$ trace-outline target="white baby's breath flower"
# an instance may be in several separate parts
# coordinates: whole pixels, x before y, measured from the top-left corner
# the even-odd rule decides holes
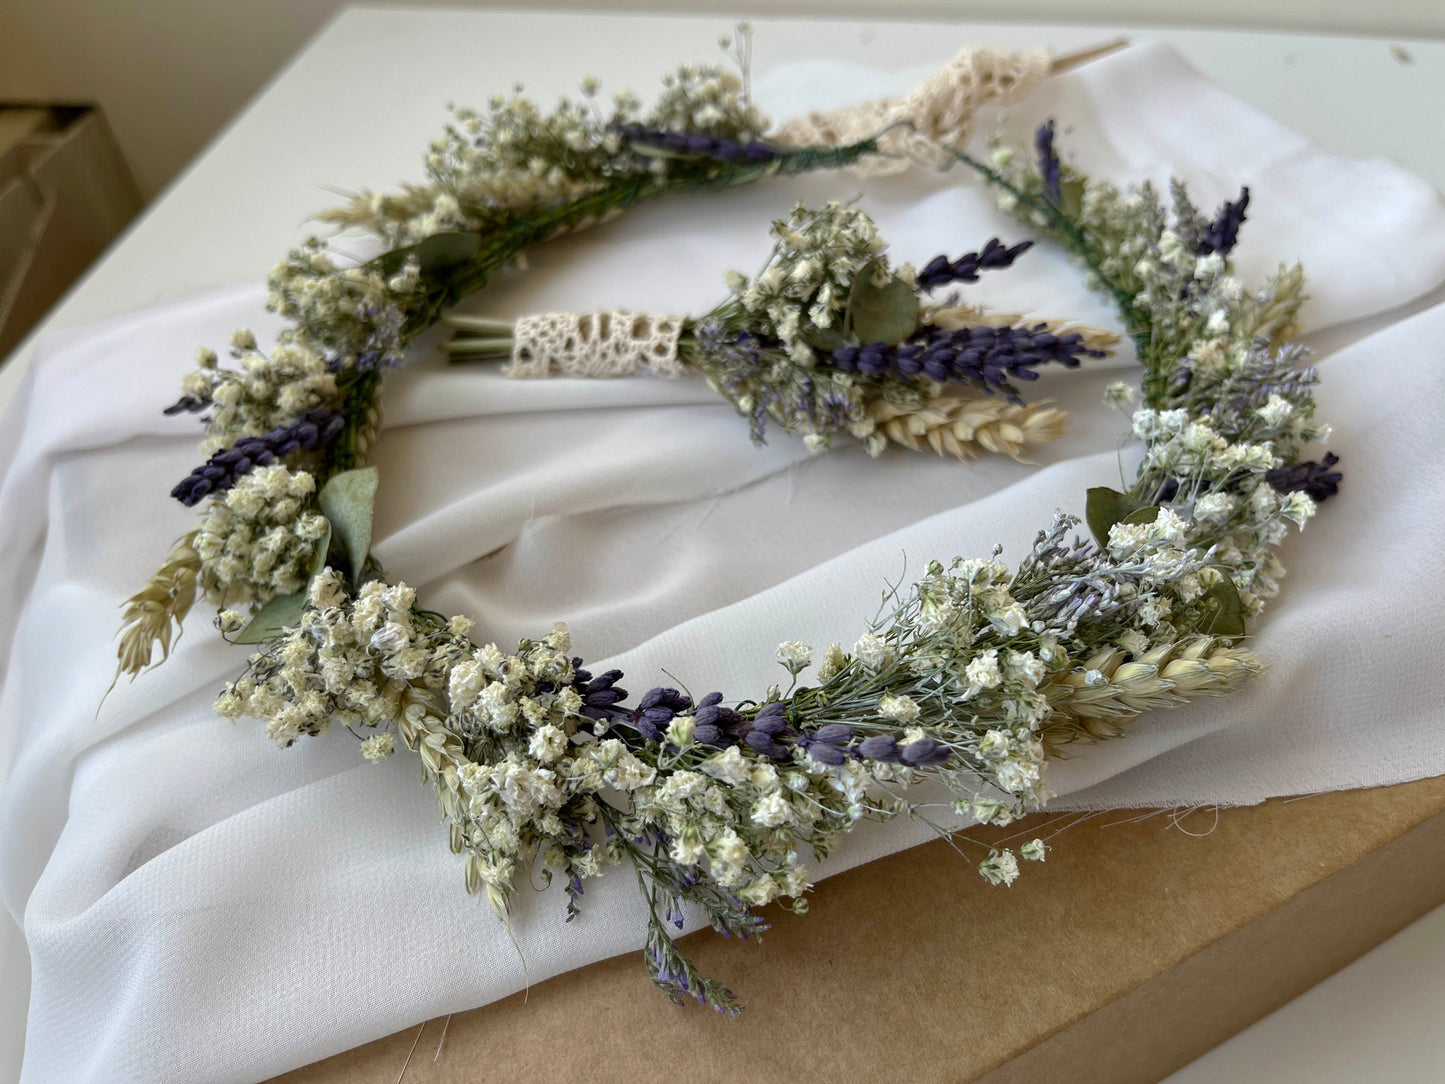
[[[372,736],[362,741],[362,753],[365,758],[374,762],[380,762],[390,757],[394,750],[394,736],[390,731]]]
[[[1041,839],[1035,838],[1024,843],[1019,849],[1019,855],[1027,861],[1043,862],[1046,858],[1047,847]]]
[[[812,649],[810,645],[797,641],[785,641],[777,647],[777,659],[790,673],[797,674],[811,664],[812,656]]]
[[[751,776],[751,767],[736,746],[731,746],[722,752],[715,754],[703,761],[699,767],[701,771],[718,780],[735,786],[748,782]]]
[[[996,729],[989,729],[980,740],[978,748],[979,755],[987,759],[998,759],[1008,755],[1013,745],[1012,740],[1006,732]]]
[[[1285,498],[1281,512],[1283,516],[1292,520],[1302,527],[1311,518],[1317,513],[1317,503],[1303,491],[1293,491]]]
[[[920,712],[918,704],[909,697],[904,695],[885,694],[878,700],[878,712],[880,716],[905,725],[913,723],[919,716]]]
[[[854,654],[861,663],[872,671],[882,670],[891,660],[892,651],[887,641],[877,635],[869,633],[860,637],[854,648]]]
[[[551,764],[561,757],[568,747],[567,735],[555,725],[546,724],[534,731],[529,740],[528,750],[530,755],[542,764]]]
[[[1002,676],[998,663],[998,653],[996,649],[989,649],[975,655],[965,667],[965,676],[970,683],[968,695],[975,696],[980,690],[997,688],[1002,682]]]
[[[839,643],[832,643],[825,649],[822,660],[817,667],[817,678],[819,682],[827,682],[843,670],[848,662],[848,656]]]
[[[688,715],[675,716],[670,722],[666,731],[667,741],[681,749],[686,749],[694,743],[695,737],[696,722],[694,716]]]
[[[1104,400],[1106,404],[1121,409],[1125,409],[1133,403],[1137,394],[1134,386],[1124,381],[1114,381],[1107,385],[1104,392]]]
[[[754,803],[751,813],[753,823],[766,827],[775,827],[790,823],[792,819],[792,807],[779,791],[773,791],[762,796]]]
[[[1279,428],[1291,417],[1294,411],[1294,407],[1292,403],[1277,394],[1271,394],[1267,402],[1256,410],[1255,414],[1270,428]]]
[[[1018,860],[1011,850],[1005,849],[993,853],[979,864],[978,868],[981,875],[989,884],[1010,886],[1019,875]]]

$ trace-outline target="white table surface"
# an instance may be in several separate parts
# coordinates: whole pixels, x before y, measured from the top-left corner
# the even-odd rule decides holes
[[[257,280],[302,235],[309,215],[331,202],[330,186],[388,188],[419,175],[423,145],[439,130],[446,101],[480,103],[517,80],[542,101],[573,91],[581,74],[596,74],[608,88],[645,90],[681,59],[710,59],[732,20],[717,17],[437,10],[352,8],[331,23],[160,197],[55,310],[36,333],[74,326],[221,285]],[[756,28],[754,72],[761,77],[776,63],[807,53],[886,67],[937,65],[968,41],[1063,51],[1097,44],[1119,35],[1170,42],[1215,81],[1338,154],[1391,157],[1445,190],[1445,141],[1436,106],[1445,99],[1445,43],[1176,29],[752,18]],[[1172,1084],[1445,1079],[1445,908],[1440,908],[1339,973],[1170,1078]],[[0,370],[0,411],[10,401],[23,375],[33,335]]]

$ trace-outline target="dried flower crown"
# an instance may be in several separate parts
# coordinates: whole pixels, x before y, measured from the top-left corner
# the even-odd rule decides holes
[[[662,989],[735,1013],[735,996],[695,970],[671,939],[689,912],[744,938],[765,928],[757,909],[778,898],[805,909],[806,851],[820,860],[860,819],[912,815],[966,845],[968,823],[1004,824],[1047,801],[1046,759],[1068,742],[1118,737],[1141,712],[1234,691],[1261,666],[1238,640],[1279,587],[1278,543],[1339,485],[1335,456],[1304,462],[1302,448],[1328,432],[1313,420],[1315,373],[1286,341],[1302,296],[1299,268],[1285,268],[1253,294],[1228,272],[1249,193],[1206,219],[1176,183],[1171,214],[1147,183],[1125,193],[1073,170],[1056,154],[1052,122],[1039,129],[1032,157],[997,146],[987,162],[961,152],[961,128],[927,142],[919,154],[969,167],[998,189],[1000,206],[1084,264],[1091,283],[1113,298],[1143,367],[1143,404],[1131,417],[1144,457],[1128,490],[1090,489],[1083,509],[1093,541],[1072,537],[1079,519],[1059,512],[1014,569],[992,556],[931,563],[916,584],[886,591],[883,610],[851,647],[781,643],[776,656],[792,682],[740,700],[658,686],[631,701],[619,671],[589,672],[561,626],[512,650],[472,641],[473,621],[426,611],[408,586],[388,583],[369,551],[377,469],[365,466],[379,429],[382,376],[417,336],[537,242],[609,217],[644,199],[869,161],[889,145],[880,131],[839,146],[789,146],[770,140],[742,85],[716,69],[683,67],[647,116],[625,95],[605,119],[587,99],[545,114],[521,96],[496,100],[485,115],[462,111],[428,158],[430,183],[387,196],[361,195],[331,220],[373,230],[388,250],[358,266],[340,267],[321,241],[307,241],[272,273],[271,306],[291,323],[268,353],[245,331],[232,340],[233,369],[205,350],[172,411],[205,412],[208,459],[174,493],[205,512],[147,587],[126,604],[119,670],[135,676],[168,648],[198,594],[221,605],[220,630],[258,650],[215,705],[225,718],[257,717],[280,746],[342,724],[377,761],[402,746],[416,755],[438,798],[470,892],[484,892],[502,918],[534,864],[563,879],[570,917],[578,914],[587,878],[627,862],[648,905],[647,968]],[[779,247],[758,277],[732,280],[729,300],[702,320],[648,318],[643,340],[665,339],[658,366],[697,369],[760,430],[767,418],[819,445],[844,432],[881,451],[889,442],[963,456],[982,448],[1016,452],[1056,424],[1009,400],[1040,362],[1071,362],[1108,344],[1091,333],[920,302],[919,292],[1013,262],[1029,242],[895,271],[862,211],[831,205],[774,224]],[[549,369],[559,355],[517,349],[521,326],[463,317],[455,355],[512,356],[513,367]],[[1022,89],[1026,58],[974,50],[934,90],[992,65],[988,87]],[[979,874],[1004,885],[1047,848],[1035,839],[1014,850],[984,847]],[[910,800],[910,787],[931,780],[952,792],[951,810]],[[1128,409],[1136,390],[1117,382],[1106,398]],[[808,130],[831,134],[847,124],[811,117]]]

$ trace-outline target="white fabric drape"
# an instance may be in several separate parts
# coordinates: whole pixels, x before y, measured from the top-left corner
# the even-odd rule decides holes
[[[117,605],[148,577],[193,516],[164,495],[195,461],[196,426],[160,415],[198,344],[221,345],[236,325],[274,333],[257,288],[210,294],[49,339],[38,350],[31,382],[0,432],[0,657],[9,659],[0,696],[0,891],[27,941],[32,966],[26,1081],[246,1081],[283,1071],[437,1015],[486,1003],[523,986],[518,954],[483,904],[465,894],[430,794],[407,755],[370,766],[344,731],[278,751],[251,721],[228,725],[208,712],[214,692],[245,658],[219,641],[198,609],[168,664],[99,702],[113,671]],[[783,433],[758,450],[731,409],[696,380],[508,381],[489,368],[441,368],[424,362],[389,379],[376,553],[391,575],[419,587],[431,608],[476,616],[480,634],[506,642],[569,621],[578,650],[599,666],[622,666],[636,692],[675,675],[697,692],[755,693],[780,677],[771,653],[780,639],[851,642],[875,608],[882,583],[918,572],[930,557],[986,553],[998,541],[1016,558],[1057,506],[1079,512],[1086,486],[1119,483],[1125,421],[1099,404],[1104,383],[1133,371],[1125,356],[1039,382],[1073,412],[1069,435],[1039,452],[1039,470],[998,459],[967,466],[902,451],[871,461],[856,447],[814,459]],[[1433,670],[1445,597],[1434,519],[1445,498],[1441,451],[1445,306],[1394,323],[1322,360],[1321,416],[1336,422],[1345,488],[1284,554],[1292,575],[1255,641],[1274,668],[1240,696],[1145,718],[1126,741],[1090,748],[1052,770],[1053,787],[1078,806],[1247,802],[1275,795],[1396,782],[1445,772]],[[1377,316],[1445,283],[1445,210],[1426,184],[1383,162],[1350,162],[1328,155],[1203,79],[1167,48],[1139,46],[1050,81],[1005,123],[1021,139],[1046,115],[1059,117],[1062,143],[1089,170],[1121,180],[1185,176],[1206,209],[1249,184],[1254,196],[1237,263],[1250,281],[1297,257],[1309,273],[1308,332]],[[798,199],[850,198],[859,181],[813,177],[641,208],[619,224],[538,250],[527,275],[499,284],[473,305],[497,316],[559,309],[701,311],[719,298],[725,268],[756,269],[769,248],[766,224]],[[911,176],[867,183],[864,199],[900,258],[916,261],[1026,234],[960,176]],[[588,888],[583,918],[564,928],[560,898],[525,898],[514,931],[532,981],[641,945],[638,904],[628,878],[608,875]],[[1042,247],[968,291],[983,304],[1099,323],[1111,318],[1061,255]],[[903,88],[908,79],[810,62],[759,88],[773,115]],[[922,841],[916,825],[861,830],[820,875]]]

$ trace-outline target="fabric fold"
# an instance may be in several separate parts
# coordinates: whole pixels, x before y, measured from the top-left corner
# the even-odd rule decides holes
[[[197,345],[221,346],[237,325],[275,335],[259,289],[246,286],[146,311],[40,344],[29,390],[7,420],[0,508],[0,771],[0,895],[29,942],[33,972],[25,1080],[248,1081],[287,1070],[437,1015],[486,1003],[560,971],[642,946],[639,905],[625,873],[589,884],[582,918],[567,926],[559,892],[527,896],[509,935],[464,887],[429,793],[403,755],[379,767],[362,762],[344,729],[279,751],[253,723],[227,724],[208,711],[215,689],[245,665],[245,651],[221,643],[200,606],[167,665],[110,693],[118,605],[147,578],[194,517],[165,494],[196,463],[194,419],[162,417]],[[376,553],[392,575],[419,587],[429,608],[477,617],[480,635],[508,642],[566,620],[589,664],[622,667],[637,692],[673,673],[695,690],[750,696],[781,678],[772,650],[783,639],[852,641],[889,581],[910,580],[932,557],[987,554],[996,542],[1016,561],[1057,508],[1080,514],[1088,485],[1116,485],[1133,470],[1125,419],[1101,404],[1103,385],[1135,372],[1128,354],[1041,380],[1030,397],[1053,396],[1072,412],[1070,432],[1030,466],[992,458],[968,466],[902,450],[873,461],[854,448],[815,458],[784,433],[755,449],[743,421],[698,380],[508,381],[490,368],[445,367],[419,352],[416,368],[388,377]],[[1253,633],[1272,670],[1238,697],[1146,717],[1126,741],[1080,749],[1051,774],[1061,808],[1232,802],[1445,774],[1431,683],[1445,584],[1432,526],[1445,495],[1439,438],[1445,383],[1429,352],[1445,335],[1445,305],[1393,324],[1321,360],[1320,415],[1334,423],[1346,478],[1341,493],[1285,551],[1285,593]],[[1050,80],[1004,122],[1016,137],[1050,114],[1082,167],[1121,182],[1182,176],[1207,208],[1249,185],[1253,196],[1238,259],[1246,281],[1302,258],[1311,297],[1301,323],[1315,334],[1401,306],[1445,284],[1445,208],[1425,183],[1387,164],[1334,158],[1206,81],[1168,48],[1141,45]],[[616,307],[701,313],[722,297],[725,269],[757,267],[768,249],[767,225],[798,199],[852,198],[860,184],[846,177],[808,177],[638,209],[618,224],[543,247],[526,276],[508,276],[468,305],[493,315]],[[1024,233],[953,172],[869,182],[862,198],[900,259],[918,263]],[[1063,255],[1041,248],[967,292],[974,303],[1097,324],[1113,319]],[[900,90],[913,76],[814,63],[776,71],[757,93],[780,116],[792,101],[845,105],[859,90]],[[857,832],[816,877],[924,840],[924,827],[899,821]]]

